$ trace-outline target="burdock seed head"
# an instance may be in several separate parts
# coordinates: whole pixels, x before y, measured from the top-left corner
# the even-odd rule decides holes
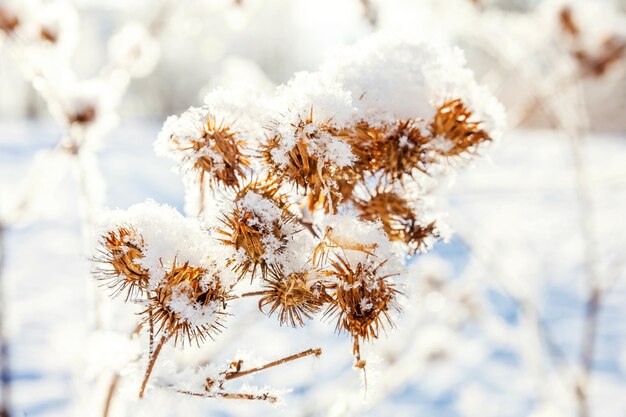
[[[278,267],[271,267],[268,276],[264,281],[263,286],[265,290],[264,295],[259,301],[259,309],[263,312],[265,307],[270,307],[266,315],[271,316],[274,312],[278,312],[278,318],[281,325],[286,324],[295,327],[304,325],[304,318],[310,319],[330,300],[318,271],[305,271],[286,274]]]
[[[142,237],[131,227],[121,227],[121,226],[102,235],[96,255],[93,260],[97,263],[96,277],[103,282],[110,288],[114,290],[114,297],[126,291],[126,299],[133,298],[144,293],[148,286],[149,280],[148,271],[137,262],[143,257],[142,249],[144,245]]]
[[[161,332],[168,337],[173,337],[176,342],[179,338],[199,342],[207,337],[211,338],[223,328],[223,319],[225,315],[225,302],[228,296],[228,289],[224,287],[216,271],[210,272],[202,268],[194,267],[186,263],[178,265],[174,263],[148,298],[148,307],[143,313],[147,315],[146,320],[152,320],[157,334]]]
[[[326,273],[333,283],[329,288],[329,294],[332,300],[325,314],[337,317],[336,328],[338,332],[344,331],[352,335],[353,341],[353,353],[358,361],[360,361],[360,341],[364,341],[377,338],[386,325],[393,326],[390,311],[399,309],[396,299],[399,292],[391,280],[394,274],[388,274],[383,271],[386,260],[378,261],[369,256],[358,262],[351,262],[345,257],[339,255],[331,263],[330,267]]]
[[[166,155],[176,160],[183,171],[195,175],[201,182],[206,178],[211,186],[221,185],[230,188],[238,187],[242,178],[244,178],[246,169],[250,166],[250,158],[246,151],[246,142],[240,132],[228,125],[223,121],[218,121],[217,117],[206,108],[196,108],[192,107],[180,116],[171,116],[165,123],[155,146],[158,153]]]

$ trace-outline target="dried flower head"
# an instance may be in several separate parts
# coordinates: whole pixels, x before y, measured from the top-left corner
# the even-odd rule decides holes
[[[114,297],[126,291],[126,299],[133,298],[144,293],[149,283],[149,272],[137,262],[143,257],[142,249],[144,245],[142,237],[131,227],[120,227],[109,232],[101,237],[99,250],[93,260],[99,264],[96,273],[97,278],[103,281],[109,288],[114,289]]]
[[[325,314],[332,316],[337,316],[336,330],[340,332],[345,331],[351,334],[353,339],[353,354],[360,363],[360,340],[378,339],[380,330],[384,330],[385,324],[393,326],[390,314],[391,309],[400,310],[395,300],[399,292],[390,278],[395,274],[388,274],[383,271],[386,260],[376,261],[370,256],[359,262],[350,262],[345,256],[337,256],[335,260],[331,261],[330,269],[326,272],[333,282],[328,288],[332,300]]]
[[[232,188],[239,186],[246,170],[250,165],[250,157],[246,153],[246,143],[242,134],[226,124],[222,121],[218,122],[217,117],[205,108],[195,108],[191,107],[179,117],[175,116],[168,118],[164,125],[156,145],[157,151],[176,159],[183,171],[194,174],[202,182],[206,178],[211,186],[220,185]]]
[[[481,122],[473,120],[473,114],[460,99],[456,99],[447,102],[438,107],[437,112],[430,126],[431,134],[435,141],[438,139],[444,143],[433,143],[435,146],[430,147],[433,152],[444,157],[456,157],[466,153],[470,153],[474,152],[477,146],[489,141],[491,141],[491,137],[481,126]]]
[[[239,194],[228,212],[223,213],[220,219],[222,226],[216,230],[222,236],[219,240],[224,244],[232,246],[237,252],[237,256],[229,261],[236,271],[242,277],[250,272],[253,279],[258,269],[265,278],[270,262],[269,257],[285,250],[289,237],[300,230],[295,217],[286,206],[281,207],[276,201],[282,201],[283,197],[276,193],[269,192],[268,198],[254,191],[250,190],[244,194]]]
[[[360,176],[351,164],[354,159],[349,145],[328,122],[318,122],[313,119],[313,114],[312,110],[307,118],[291,125],[288,136],[283,131],[278,131],[266,140],[261,149],[261,157],[268,168],[271,176],[278,179],[281,183],[286,182],[293,184],[298,188],[302,188],[308,199],[308,208],[312,211],[322,207],[326,212],[334,212],[340,203],[349,199]]]
[[[271,267],[268,276],[264,281],[263,297],[259,301],[259,308],[262,312],[265,306],[269,306],[268,317],[277,311],[280,324],[286,324],[295,327],[304,325],[303,317],[311,320],[315,315],[329,299],[319,275],[314,271],[295,272],[287,275],[279,267]]]
[[[626,57],[626,39],[614,35],[605,39],[600,46],[600,50],[594,53],[579,49],[573,51],[573,56],[579,64],[584,75],[596,77],[600,77],[606,73],[610,68]]]
[[[410,255],[427,248],[430,240],[440,238],[435,221],[425,223],[420,217],[410,206],[409,202],[395,191],[386,189],[381,189],[372,193],[368,199],[354,199],[355,208],[360,212],[360,220],[373,221],[380,220],[387,235],[391,241],[402,241],[407,247]]]
[[[357,166],[363,171],[374,174],[381,171],[390,181],[400,179],[405,175],[412,175],[415,169],[425,172],[430,159],[425,147],[430,138],[425,135],[424,123],[416,118],[411,120],[401,121],[382,127],[374,127],[365,122],[358,123],[355,128],[345,133],[349,138],[355,154],[358,158]]]
[[[180,265],[174,264],[151,293],[148,299],[148,306],[144,313],[148,313],[148,320],[152,320],[155,326],[157,334],[163,332],[168,337],[174,337],[176,342],[179,338],[191,340],[204,340],[207,336],[211,338],[224,327],[222,320],[225,314],[225,302],[228,296],[228,289],[224,287],[216,271],[207,271],[206,269],[190,266],[188,262]]]
[[[10,34],[19,26],[20,22],[18,17],[10,11],[0,5],[0,31],[7,33],[5,34]]]

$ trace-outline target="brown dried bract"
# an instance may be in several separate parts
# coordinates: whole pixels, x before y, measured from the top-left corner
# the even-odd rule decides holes
[[[350,199],[355,186],[360,178],[359,174],[352,166],[340,167],[330,164],[323,164],[317,157],[309,152],[308,144],[321,133],[340,137],[334,128],[325,123],[317,123],[314,133],[308,132],[308,127],[314,123],[312,110],[309,117],[295,125],[298,141],[288,153],[289,162],[284,166],[276,162],[272,154],[274,150],[281,147],[283,138],[279,135],[275,135],[267,139],[266,143],[262,145],[261,156],[264,162],[269,169],[269,174],[280,182],[289,182],[304,190],[308,200],[308,208],[312,211],[322,208],[326,212],[335,212],[339,204]]]
[[[283,225],[297,223],[295,215],[289,211],[287,207],[281,207],[275,202],[284,200],[279,194],[274,194],[272,200],[282,212],[280,217],[269,224],[264,223],[263,219],[259,218],[257,214],[238,203],[247,193],[239,196],[230,212],[222,214],[220,221],[224,226],[216,230],[222,237],[218,239],[224,244],[232,246],[238,251],[242,250],[245,255],[232,260],[228,264],[242,277],[250,272],[251,278],[255,277],[257,270],[260,270],[262,277],[266,277],[269,266],[263,257],[266,252],[263,240],[267,235],[273,235],[276,240],[286,244],[289,237],[285,232]]]
[[[263,285],[265,289],[263,297],[259,301],[259,308],[262,312],[265,306],[269,306],[268,316],[271,316],[274,312],[278,312],[278,318],[281,325],[286,324],[295,327],[304,325],[303,318],[312,319],[315,314],[320,311],[323,305],[330,300],[321,281],[313,276],[312,272],[307,271],[285,275],[278,267],[272,267],[269,272],[268,276]]]
[[[245,178],[245,171],[250,165],[250,157],[246,152],[246,143],[238,132],[234,131],[223,123],[217,123],[215,115],[207,114],[205,121],[201,128],[203,135],[201,139],[189,141],[190,145],[180,145],[179,149],[186,153],[190,153],[188,157],[194,159],[194,167],[198,172],[202,183],[206,177],[212,187],[221,184],[227,187],[239,187],[241,178]],[[181,143],[177,138],[171,137],[173,143]]]
[[[606,73],[610,68],[616,64],[626,56],[626,40],[617,36],[610,36],[602,44],[601,49],[596,55],[583,50],[577,50],[573,52],[573,56],[578,62],[584,75],[596,77],[600,77]]]
[[[202,268],[194,267],[185,263],[180,265],[174,264],[158,285],[156,289],[152,291],[148,299],[148,307],[143,313],[148,315],[147,320],[152,320],[156,330],[156,334],[163,332],[166,338],[174,337],[176,343],[179,337],[190,340],[204,340],[207,336],[211,338],[223,328],[222,318],[226,314],[222,311],[215,311],[215,320],[211,323],[198,326],[194,326],[173,310],[169,304],[176,291],[189,298],[189,304],[195,304],[200,308],[205,307],[212,303],[219,303],[223,306],[228,296],[228,290],[223,287],[219,277],[210,277],[209,281],[203,279],[207,272]]]
[[[358,361],[361,361],[359,341],[378,338],[380,330],[384,330],[385,324],[393,326],[390,314],[391,309],[399,309],[396,304],[396,298],[399,293],[394,284],[388,279],[394,275],[384,275],[381,269],[387,261],[375,262],[369,256],[363,261],[352,265],[344,256],[338,256],[331,263],[331,268],[326,272],[328,276],[334,278],[334,283],[328,286],[332,301],[324,315],[337,316],[336,330],[340,332],[345,331],[351,334],[353,339],[353,353]]]
[[[411,208],[408,201],[395,192],[390,190],[377,190],[369,199],[354,199],[355,208],[361,212],[359,219],[367,221],[375,221],[380,220],[388,237],[392,241],[399,241],[406,244],[411,255],[426,248],[426,240],[433,237],[439,238],[435,222],[425,224],[420,221],[416,213]]]
[[[580,31],[577,24],[575,22],[573,17],[573,13],[571,7],[565,6],[560,9],[559,15],[559,21],[564,31],[568,34],[575,38],[579,36]]]
[[[0,31],[7,33],[5,34],[10,34],[18,27],[20,23],[19,18],[8,10],[0,6]]]
[[[144,293],[148,285],[149,279],[148,271],[139,265],[137,261],[143,257],[142,249],[143,240],[132,227],[118,227],[117,229],[109,232],[101,237],[100,246],[94,261],[102,265],[96,272],[96,277],[104,282],[110,288],[114,289],[114,296],[126,291],[126,299],[133,298]]]
[[[472,113],[459,98],[442,104],[438,109],[430,128],[433,139],[440,137],[444,138],[450,142],[448,146],[431,148],[435,152],[444,157],[456,157],[466,153],[470,153],[474,151],[478,145],[486,142],[491,141],[489,134],[481,128],[481,122],[472,120]]]
[[[358,123],[353,129],[343,132],[349,139],[357,159],[357,165],[362,171],[374,174],[381,172],[390,180],[396,180],[401,178],[405,175],[412,175],[415,169],[426,173],[428,163],[432,162],[424,146],[430,139],[424,136],[420,127],[421,121],[416,119],[398,121],[394,124],[382,127],[374,127],[365,122]]]
[[[336,232],[333,227],[327,226],[323,237],[314,250],[312,262],[318,267],[327,262],[329,253],[338,251],[342,253],[348,250],[358,251],[369,255],[373,255],[373,251],[378,246],[375,244],[364,244],[345,237]]]

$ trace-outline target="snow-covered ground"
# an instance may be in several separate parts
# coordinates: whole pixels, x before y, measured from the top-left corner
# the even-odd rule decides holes
[[[454,234],[449,244],[439,243],[430,254],[418,257],[414,264],[415,279],[407,289],[404,313],[396,319],[397,327],[366,351],[369,360],[367,392],[362,391],[363,374],[352,369],[351,343],[347,335],[336,336],[333,322],[316,321],[299,330],[283,327],[258,313],[254,302],[238,306],[224,334],[200,348],[186,348],[183,356],[167,351],[154,374],[189,364],[241,358],[236,351],[249,352],[268,360],[318,346],[324,351],[320,358],[307,358],[261,373],[245,383],[293,389],[279,406],[175,396],[153,388],[142,402],[136,402],[137,380],[123,377],[112,416],[236,416],[278,415],[301,416],[407,416],[426,415],[484,417],[571,415],[583,320],[586,271],[582,226],[591,224],[598,276],[612,284],[602,304],[591,401],[597,416],[623,416],[626,408],[626,321],[626,291],[624,253],[626,249],[626,136],[591,136],[582,148],[586,185],[592,196],[591,210],[581,211],[571,146],[567,138],[546,132],[515,132],[490,150],[489,157],[460,172],[447,190],[441,190],[442,206]],[[34,221],[8,229],[5,239],[6,263],[3,276],[10,345],[15,416],[100,416],[109,374],[96,383],[91,377],[103,363],[114,362],[125,354],[101,334],[93,335],[90,308],[95,290],[81,227],[77,182],[68,159],[43,171],[48,180],[66,169],[68,175],[46,185]],[[100,166],[107,183],[106,206],[124,208],[148,198],[183,209],[183,185],[166,160],[157,158],[151,148],[161,123],[125,123],[110,136],[100,156]],[[37,150],[54,147],[59,133],[52,125],[5,121],[0,123],[0,201],[14,198]]]

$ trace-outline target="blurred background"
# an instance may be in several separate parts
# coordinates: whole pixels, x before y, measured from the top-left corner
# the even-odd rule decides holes
[[[0,318],[2,382],[0,409],[4,416],[331,416],[604,417],[626,415],[626,187],[626,0],[593,0],[76,0],[72,1],[0,0]],[[296,332],[258,314],[255,306],[242,306],[222,337],[199,348],[170,352],[164,368],[182,370],[215,360],[227,360],[251,350],[266,359],[320,345],[325,354],[256,377],[251,383],[291,389],[280,406],[182,397],[158,391],[137,402],[135,380],[125,376],[139,346],[129,341],[123,306],[98,299],[89,260],[97,213],[104,208],[124,208],[148,198],[184,209],[184,187],[168,161],[156,158],[151,147],[166,117],[202,103],[204,95],[216,88],[252,86],[269,92],[299,71],[315,70],[329,52],[380,30],[460,46],[477,79],[504,103],[508,113],[507,133],[473,165],[465,168],[437,191],[439,206],[452,230],[452,238],[411,261],[413,279],[405,291],[404,311],[389,334],[368,348],[368,387],[364,391],[361,374],[353,370],[349,338],[335,335],[332,323],[315,322]],[[107,323],[96,323],[91,308],[98,303]],[[112,395],[111,380],[121,378]]]

